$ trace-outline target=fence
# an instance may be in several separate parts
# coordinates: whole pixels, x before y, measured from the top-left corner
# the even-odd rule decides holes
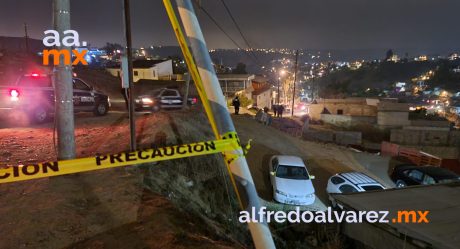
[[[382,142],[381,149],[381,154],[387,156],[401,156],[406,158],[416,165],[426,165],[441,166],[442,160],[441,158],[435,156],[419,150],[400,146],[400,145],[388,142]]]

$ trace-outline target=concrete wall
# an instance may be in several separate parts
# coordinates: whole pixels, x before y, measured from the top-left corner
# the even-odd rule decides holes
[[[368,116],[357,116],[341,115],[325,114],[321,114],[320,116],[322,121],[326,123],[332,124],[337,126],[348,127],[349,127],[362,124],[375,124],[376,122],[376,117]]]
[[[335,143],[342,145],[361,145],[362,143],[362,134],[361,132],[341,131],[336,131],[335,133],[334,131],[335,137]]]
[[[310,104],[307,108],[307,112],[311,118],[317,120],[321,119],[321,114],[325,108],[332,114],[338,114],[339,110],[342,110],[342,115],[359,116],[376,116],[377,112],[376,106],[367,105],[365,102],[363,104],[351,103],[326,103]]]
[[[150,68],[134,68],[133,71],[133,82],[137,82],[142,79],[149,80],[157,80],[160,78],[166,78],[171,79],[173,73],[172,60],[166,60],[168,61],[161,62]],[[119,77],[120,68],[106,68],[107,71],[112,75],[116,77]]]
[[[173,75],[173,71],[172,60],[166,60],[168,61],[161,62],[155,65],[154,69],[155,73],[155,76],[157,79],[161,77],[170,77]]]
[[[334,143],[342,145],[362,145],[362,133],[360,132],[338,131],[334,132],[330,131],[322,131],[308,130],[304,129],[302,132],[302,138],[306,140],[312,141],[316,141],[328,143]]]
[[[267,108],[271,109],[271,103],[272,105],[271,96],[271,90],[268,90],[258,95],[253,95],[253,99],[254,103],[253,105],[258,105],[256,106],[260,108],[269,107]]]
[[[410,125],[409,114],[408,112],[390,111],[379,111],[377,115],[377,123],[380,127],[384,128],[389,127],[401,127]]]
[[[303,138],[310,141],[329,142],[334,142],[334,136],[333,132],[327,131],[318,131],[306,130],[302,132],[302,138]]]
[[[454,131],[432,130],[422,130],[400,129],[391,130],[390,142],[405,145],[410,145],[433,146],[443,146],[460,147],[460,131]]]
[[[432,127],[441,128],[445,128],[449,129],[450,127],[450,122],[448,121],[441,121],[423,120],[411,120],[411,126],[420,127]]]
[[[377,105],[377,110],[380,111],[391,111],[408,112],[409,110],[409,104],[405,103],[384,102],[379,102]]]

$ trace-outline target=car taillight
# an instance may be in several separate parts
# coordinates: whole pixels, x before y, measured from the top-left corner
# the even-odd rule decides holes
[[[198,103],[196,102],[198,101],[196,97],[192,99],[192,103],[194,104]]]

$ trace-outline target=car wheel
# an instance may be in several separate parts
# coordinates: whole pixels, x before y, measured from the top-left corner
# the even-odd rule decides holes
[[[107,102],[101,102],[97,103],[94,110],[94,114],[97,116],[101,116],[105,115],[108,111],[108,106]]]
[[[33,122],[37,123],[41,123],[45,122],[48,118],[49,117],[48,114],[47,110],[43,107],[39,106],[39,107],[34,108],[31,113],[31,117],[33,121]]]
[[[407,184],[402,180],[397,180],[396,183],[396,187],[399,188],[403,188],[407,186]]]
[[[159,110],[161,109],[160,106],[156,105],[155,105],[152,107],[152,111],[155,112],[161,111]]]

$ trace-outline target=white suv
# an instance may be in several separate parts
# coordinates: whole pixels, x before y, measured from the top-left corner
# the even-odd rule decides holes
[[[361,192],[376,190],[381,190],[385,188],[381,183],[362,172],[349,172],[347,173],[340,173],[333,176],[329,178],[326,190],[329,195],[329,199],[332,203],[332,207],[337,207],[337,204],[335,200],[330,194],[335,194]]]

